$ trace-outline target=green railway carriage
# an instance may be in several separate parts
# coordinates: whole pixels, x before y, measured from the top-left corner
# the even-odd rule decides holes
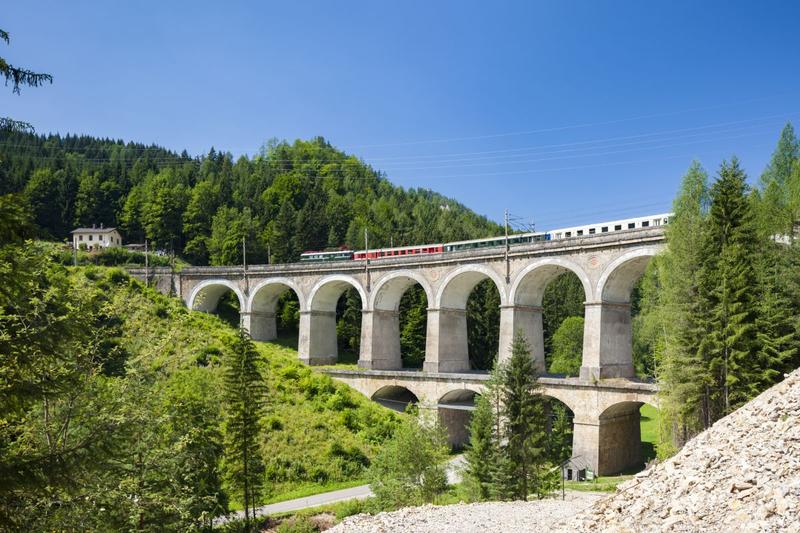
[[[458,251],[483,248],[503,246],[507,243],[505,236],[486,238],[448,243],[444,245],[444,252]],[[509,235],[508,240],[509,245],[525,244],[540,241],[549,240],[550,236],[546,233],[526,233],[522,234],[517,234]]]
[[[321,252],[312,251],[301,253],[300,262],[338,261],[345,261],[353,259],[353,252],[349,250],[335,250],[337,251]]]

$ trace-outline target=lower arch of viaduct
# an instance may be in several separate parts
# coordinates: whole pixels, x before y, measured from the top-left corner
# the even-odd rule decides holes
[[[190,309],[213,313],[222,294],[231,290],[238,298],[242,324],[256,341],[276,339],[276,303],[289,290],[297,296],[300,313],[298,349],[300,359],[311,366],[337,362],[336,303],[345,290],[352,287],[358,292],[362,307],[361,345],[358,363],[370,380],[369,374],[402,370],[399,322],[399,302],[406,290],[418,283],[428,300],[424,376],[470,372],[467,344],[466,302],[472,289],[482,280],[491,279],[500,294],[500,360],[509,358],[512,336],[518,331],[528,339],[538,371],[544,372],[542,299],[546,285],[562,273],[573,272],[580,281],[585,293],[584,341],[580,377],[571,381],[582,383],[584,388],[573,385],[568,394],[550,385],[549,394],[566,404],[575,414],[575,450],[586,456],[599,474],[612,471],[627,461],[618,454],[601,455],[614,448],[638,450],[638,407],[647,399],[617,400],[606,407],[603,398],[616,398],[612,392],[590,392],[587,388],[608,381],[628,380],[634,377],[630,307],[631,290],[651,258],[663,248],[663,229],[654,229],[565,241],[536,243],[510,253],[507,261],[502,253],[492,250],[384,260],[369,265],[354,261],[338,263],[257,266],[247,269],[228,267],[189,267],[177,274],[166,270],[131,269],[131,274],[153,280],[162,291],[178,293]],[[631,447],[635,415],[637,446]],[[434,400],[427,392],[421,392],[426,404]],[[368,388],[355,387],[370,396]]]
[[[614,474],[640,464],[642,460],[639,408],[645,403],[658,407],[657,387],[653,384],[626,380],[607,380],[598,384],[587,383],[577,378],[542,377],[539,381],[542,395],[562,402],[573,414],[573,457],[581,456],[598,475]],[[447,432],[450,444],[455,447],[463,446],[468,438],[467,427],[475,396],[483,394],[488,373],[443,374],[435,375],[409,371],[361,371],[326,369],[326,373],[371,399],[400,411],[411,401],[417,404],[421,411],[435,413]]]

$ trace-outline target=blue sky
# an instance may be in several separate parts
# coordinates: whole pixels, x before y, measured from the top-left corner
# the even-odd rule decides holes
[[[540,229],[667,210],[686,167],[696,158],[713,174],[721,160],[737,154],[753,180],[763,170],[785,121],[800,121],[797,23],[800,4],[793,2],[467,2],[41,2],[29,1],[6,4],[0,26],[11,34],[11,47],[0,47],[8,62],[54,74],[53,86],[23,89],[22,96],[0,91],[0,114],[31,122],[39,132],[81,133],[157,144],[198,155],[213,147],[239,154],[253,154],[268,138],[293,139],[322,135],[333,144],[368,161],[396,184],[437,190],[494,219],[501,220],[504,209],[535,222]]]

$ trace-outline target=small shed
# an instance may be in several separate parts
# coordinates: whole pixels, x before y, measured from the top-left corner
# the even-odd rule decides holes
[[[594,480],[594,473],[588,461],[581,456],[575,456],[562,463],[562,475],[565,480],[572,481],[579,481]]]

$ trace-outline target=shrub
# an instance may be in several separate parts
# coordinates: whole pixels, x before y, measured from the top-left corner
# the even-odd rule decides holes
[[[370,502],[366,500],[355,499],[353,500],[346,501],[336,507],[335,512],[336,519],[340,521],[346,517],[367,512],[367,508],[370,506]]]
[[[421,424],[416,418],[409,417],[398,429],[392,439],[386,442],[372,463],[368,471],[370,486],[375,496],[374,504],[381,510],[432,502],[447,489],[445,464],[449,451],[443,431],[436,425]]]
[[[319,529],[308,517],[302,516],[290,518],[281,523],[276,529],[276,532],[281,533],[317,533]]]

